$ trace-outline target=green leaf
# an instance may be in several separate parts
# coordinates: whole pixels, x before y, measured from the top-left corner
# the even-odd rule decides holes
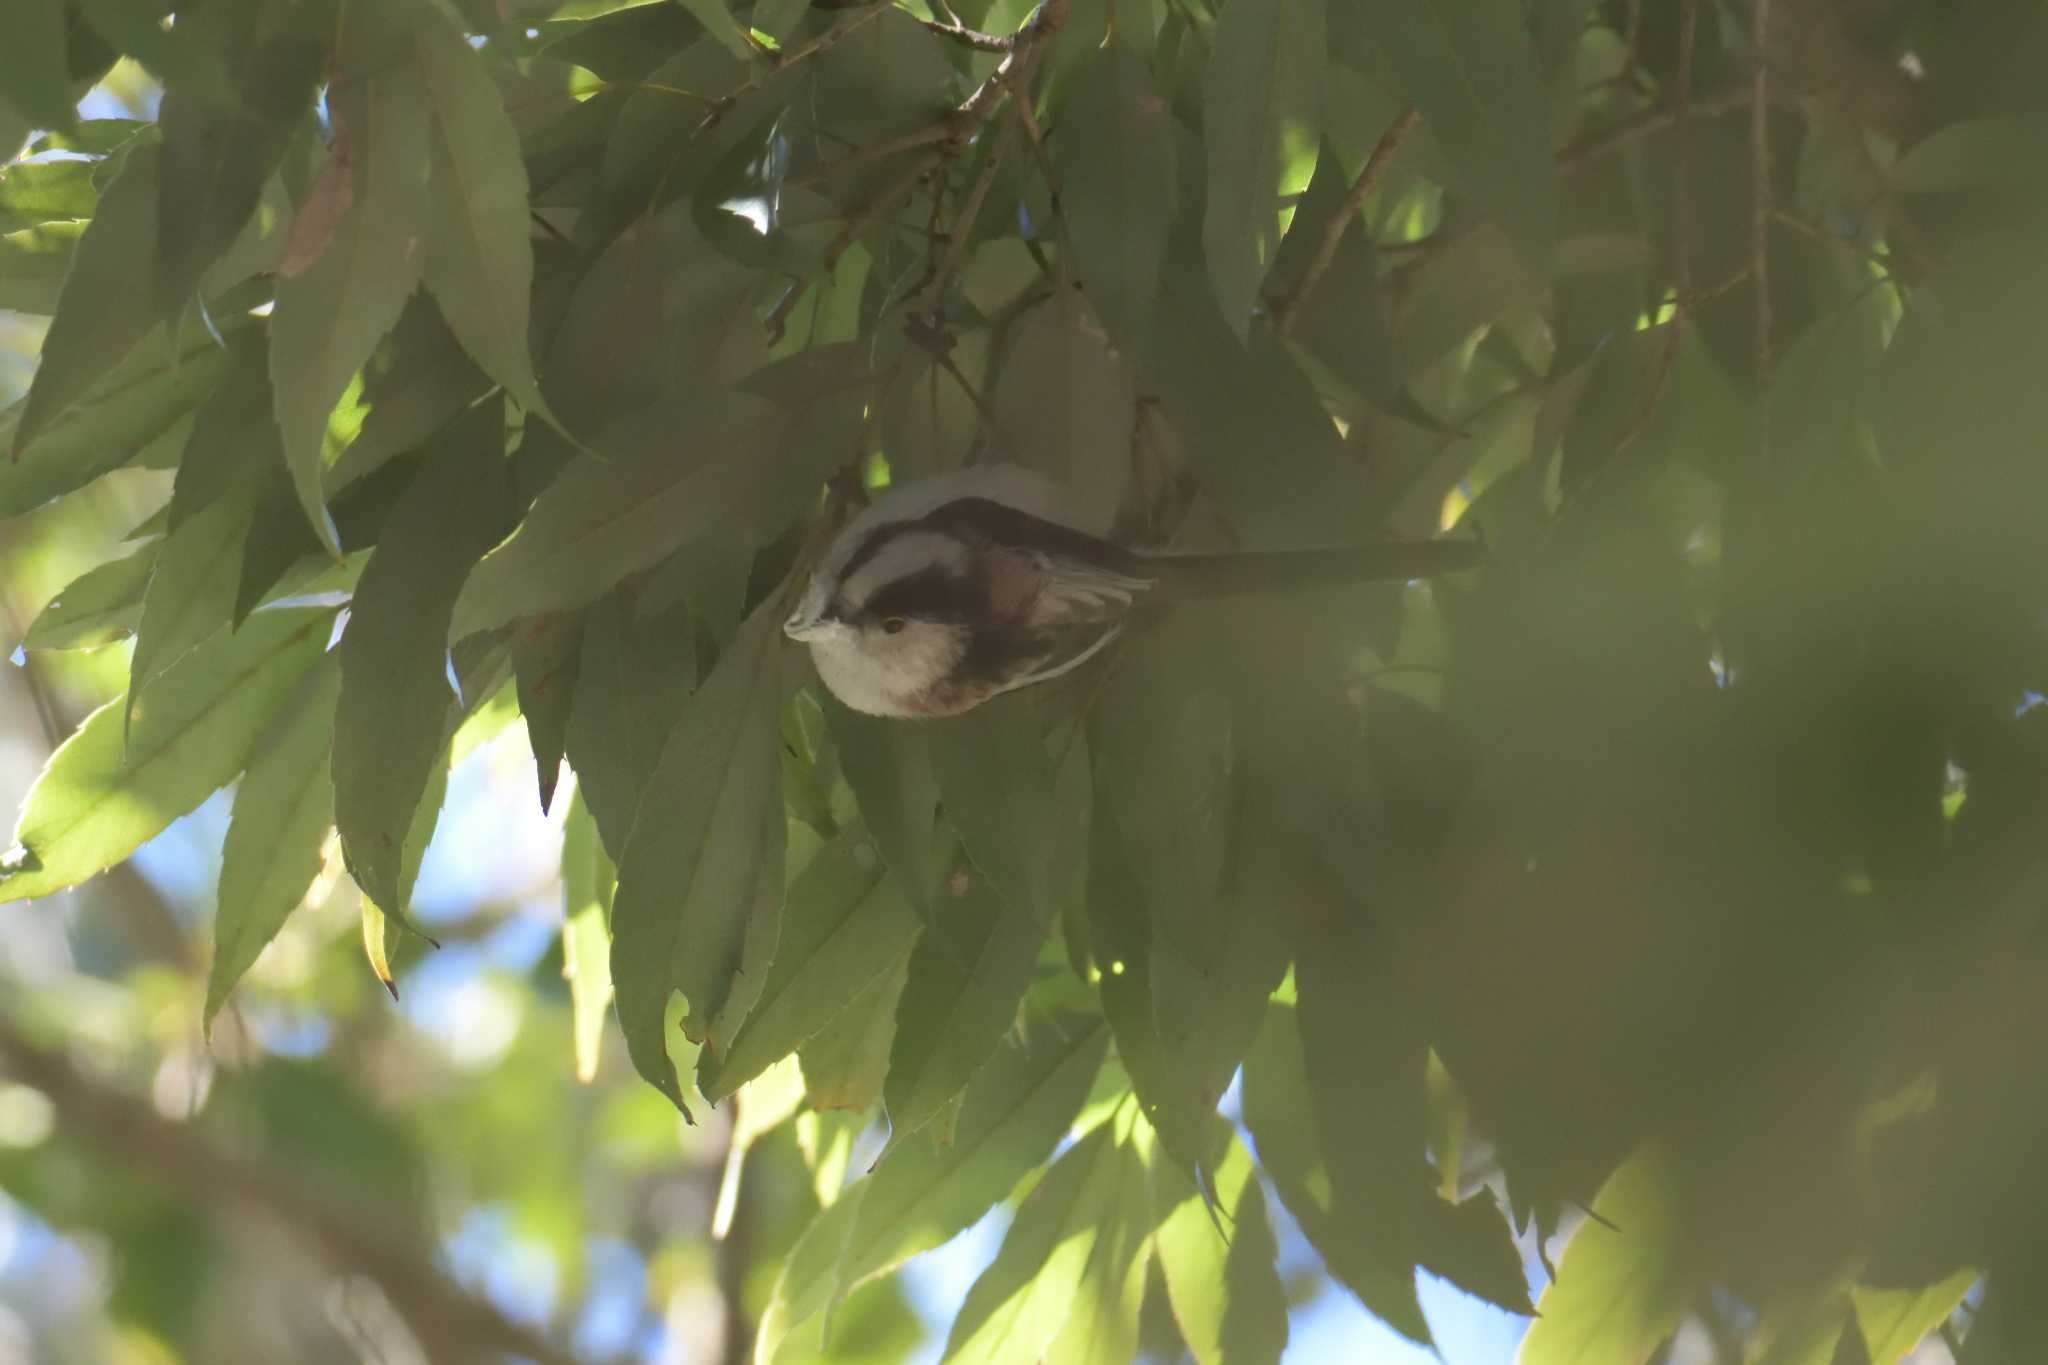
[[[2048,118],[2037,111],[1961,121],[1939,129],[1906,150],[1891,169],[1890,182],[1895,189],[1910,194],[1950,192],[1987,184],[2026,180],[2024,168],[2037,155],[2048,135]]]
[[[169,670],[136,720],[124,763],[121,725],[126,698],[117,698],[96,710],[52,756],[26,798],[15,832],[16,850],[0,863],[0,902],[33,899],[76,884],[112,866],[240,772],[259,737],[300,676],[324,651],[334,612],[329,607],[262,612],[238,633],[220,632]]]
[[[354,593],[350,619],[339,648],[343,679],[336,714],[334,774],[336,820],[348,869],[362,889],[386,911],[404,910],[401,850],[437,757],[445,752],[456,706],[448,685],[447,621],[458,590],[474,562],[502,534],[508,518],[509,489],[500,410],[486,403],[445,432],[429,461],[395,507]]]
[[[281,928],[320,870],[322,846],[334,820],[330,770],[335,701],[340,685],[339,667],[323,656],[285,710],[239,784],[223,851],[214,932],[214,951],[209,970],[203,1022],[208,1029],[232,989]]]
[[[935,862],[935,817],[938,789],[924,729],[858,713],[826,693],[821,702],[844,776],[856,798],[871,839],[898,887],[921,916],[929,917],[932,895],[930,879]]]
[[[73,220],[35,225],[0,234],[0,308],[47,315],[55,313],[62,286],[71,267],[78,242],[88,225]]]
[[[565,751],[584,636],[584,620],[579,616],[556,614],[522,623],[515,633],[512,650],[519,709],[524,718],[535,762],[541,808],[544,814],[551,805]]]
[[[67,76],[68,65],[65,5],[59,0],[19,0],[10,6],[7,43],[0,45],[0,99],[12,105],[38,127],[69,129],[77,124],[75,104]],[[13,148],[0,149],[12,155]]]
[[[1673,1172],[1667,1159],[1654,1149],[1643,1149],[1629,1159],[1602,1187],[1589,1217],[1573,1233],[1553,1281],[1541,1297],[1537,1317],[1524,1340],[1520,1358],[1526,1365],[1573,1365],[1592,1360],[1641,1365],[1680,1324],[1694,1289],[1684,1258]]]
[[[131,715],[140,710],[153,683],[177,660],[231,622],[243,544],[250,517],[250,498],[238,492],[211,503],[166,537],[150,576],[130,664],[129,705]]]
[[[143,592],[160,546],[157,541],[142,545],[125,557],[104,563],[76,579],[47,604],[27,631],[21,643],[28,650],[90,649],[133,635],[141,614]]]
[[[103,474],[155,451],[160,441],[181,451],[185,439],[177,420],[203,399],[226,369],[226,356],[210,345],[203,351],[151,368],[139,367],[96,388],[86,401],[29,443],[13,461],[0,460],[0,518],[19,515],[87,484]],[[18,404],[0,415],[0,440],[20,420],[26,405]]]
[[[330,414],[383,335],[393,327],[420,277],[423,235],[428,213],[429,133],[427,96],[416,68],[398,65],[370,73],[335,91],[330,107],[337,131],[329,157],[350,170],[351,199],[325,247],[303,270],[280,280],[270,330],[272,376],[277,422],[299,502],[322,545],[337,556],[341,546],[324,497],[325,444]]]
[[[856,998],[907,956],[921,925],[895,881],[881,877],[875,852],[858,826],[851,826],[818,851],[791,885],[783,913],[780,942],[755,1007],[725,1053],[706,1057],[697,1074],[701,1091],[715,1103],[810,1039],[852,1006]]]
[[[809,1105],[820,1111],[870,1112],[881,1096],[895,1033],[896,1012],[907,974],[907,955],[900,955],[894,964],[860,991],[849,1004],[801,1046],[798,1057]]]
[[[1279,202],[1291,158],[1313,154],[1317,143],[1321,80],[1327,44],[1323,0],[1232,0],[1219,17],[1204,81],[1203,119],[1208,171],[1202,238],[1210,280],[1226,321],[1242,342],[1279,243]]]
[[[1317,1134],[1328,1164],[1334,1224],[1356,1240],[1358,1255],[1378,1262],[1387,1278],[1411,1277],[1418,1261],[1508,1311],[1528,1312],[1525,1282],[1505,1222],[1493,1213],[1490,1195],[1456,1211],[1437,1199],[1423,1156],[1427,1133],[1426,1075],[1428,1066],[1427,1005],[1412,988],[1419,976],[1400,939],[1371,908],[1311,892],[1297,965],[1298,1017]]]
[[[924,1134],[895,1144],[868,1178],[848,1191],[844,1203],[858,1196],[858,1217],[835,1276],[841,1294],[958,1234],[1009,1193],[1046,1158],[1075,1121],[1101,1067],[1109,1035],[1099,1022],[1071,1019],[1033,1020],[1022,1046],[1005,1042],[970,1083],[950,1145],[940,1145]]]
[[[528,333],[533,264],[527,178],[516,132],[481,57],[445,25],[429,17],[414,32],[417,61],[431,110],[431,202],[423,276],[453,331],[476,361],[523,409],[545,415],[548,411],[534,374]]]
[[[1013,1220],[997,1257],[975,1282],[952,1326],[944,1360],[962,1365],[1000,1365],[1014,1361],[1129,1360],[1135,1354],[1138,1299],[1131,1291],[1138,1251],[1145,1238],[1148,1207],[1144,1160],[1132,1129],[1141,1122],[1128,1105],[1115,1120],[1100,1125],[1056,1161]],[[1071,1344],[1068,1336],[1079,1333],[1095,1339]]]
[[[856,1196],[829,1201],[803,1232],[782,1265],[755,1334],[754,1365],[773,1365],[790,1334],[825,1308],[833,1296],[834,1272],[846,1250],[862,1200]]]
[[[678,611],[641,619],[631,593],[623,588],[587,608],[563,744],[577,777],[579,793],[590,808],[606,850],[615,860],[623,855],[643,791],[661,755],[663,745],[697,682],[699,672],[688,615]]]
[[[1524,7],[1509,0],[1429,0],[1412,6],[1350,6],[1349,15],[1375,47],[1383,51],[1437,143],[1475,197],[1509,234],[1525,264],[1539,277],[1548,275],[1558,216],[1558,188],[1550,140],[1551,108]]]
[[[726,0],[679,0],[683,8],[699,21],[708,33],[735,57],[744,62],[754,57],[756,53],[744,30],[734,18]]]
[[[974,864],[1005,900],[1042,924],[1050,923],[1049,853],[1054,830],[1053,807],[1054,778],[1032,697],[1018,692],[997,698],[965,714],[924,724],[946,816]]]
[[[1416,1342],[1428,1342],[1430,1333],[1416,1296],[1411,1265],[1406,1271],[1359,1251],[1361,1230],[1343,1226],[1332,1216],[1331,1178],[1316,1140],[1315,1109],[1294,1006],[1269,1004],[1262,1029],[1244,1066],[1243,1098],[1244,1118],[1263,1168],[1286,1206],[1329,1265],[1330,1271],[1377,1317]]]
[[[1182,624],[1170,624],[1126,650],[1099,703],[1091,733],[1096,799],[1089,892],[1091,929],[1109,966],[1100,988],[1148,1118],[1169,1152],[1192,1172],[1208,1146],[1209,1118],[1259,1030],[1267,999],[1285,974],[1296,896],[1284,873],[1301,855],[1261,797],[1246,797],[1238,774],[1234,722],[1225,699],[1184,681],[1201,675],[1205,650],[1230,647],[1214,634],[1195,635]]]
[[[180,37],[192,31],[209,46],[199,51],[223,51],[236,69],[232,91],[216,77],[214,89],[171,83],[159,112],[162,131],[152,307],[175,330],[205,272],[239,236],[257,208],[266,185],[303,123],[322,75],[323,45],[308,35],[278,30],[277,16],[286,6],[232,1],[203,6],[175,30]]]
[[[1156,1250],[1174,1317],[1196,1365],[1275,1365],[1288,1339],[1287,1298],[1277,1270],[1278,1248],[1267,1216],[1264,1193],[1249,1153],[1225,1128],[1226,1137],[1224,1158],[1213,1163],[1215,1214],[1180,1164],[1154,1159],[1150,1168]]]
[[[11,449],[16,460],[26,459],[33,440],[82,398],[93,385],[121,363],[155,324],[149,264],[158,232],[156,217],[158,149],[148,143],[134,149],[95,209],[88,207],[92,220],[80,239],[43,346],[25,409],[13,433]],[[0,212],[6,212],[31,167],[13,167],[0,174]]]
[[[1094,56],[1074,78],[1052,146],[1073,241],[1076,273],[1110,337],[1127,358],[1140,358],[1149,351],[1169,229],[1176,212],[1178,197],[1172,115],[1164,98],[1155,89],[1146,62],[1120,46],[1109,46]]]
[[[479,565],[457,608],[454,638],[530,616],[588,603],[630,573],[650,567],[690,540],[749,517],[746,512],[759,499],[766,438],[776,419],[757,402],[737,395],[706,395],[669,404],[616,422],[590,442],[600,454],[576,457],[534,503],[518,532]]]
[[[699,690],[686,703],[642,797],[641,806],[662,818],[636,822],[619,863],[619,884],[613,910],[613,970],[620,1022],[638,1071],[687,1113],[665,1037],[664,1018],[672,992],[685,999],[684,1035],[715,1053],[728,1048],[761,991],[774,952],[783,901],[784,814],[779,787],[780,633],[775,598],[757,608]]]
[[[1858,1286],[1850,1294],[1872,1365],[1895,1365],[1916,1349],[1924,1339],[1950,1317],[1982,1275],[1974,1269],[1966,1268],[1939,1282],[1917,1290],[1882,1290]]]
[[[1069,298],[1035,310],[1011,331],[1010,349],[993,396],[995,420],[1013,448],[1012,459],[1043,474],[1060,487],[1065,504],[1084,526],[1108,526],[1125,503],[1137,398],[1130,371],[1115,354],[1078,299]]]
[[[369,409],[357,434],[328,468],[325,482],[330,497],[364,479],[398,457],[414,452],[425,440],[492,387],[490,380],[478,369],[447,326],[433,298],[423,291],[409,298],[395,327],[365,363],[360,403]]]
[[[587,1084],[596,1078],[604,1029],[612,998],[609,917],[617,877],[597,835],[597,828],[579,791],[573,794],[564,827],[562,875],[564,893],[563,974],[570,986],[573,1048],[577,1078]]]
[[[18,162],[0,167],[0,228],[11,231],[52,222],[63,222],[93,218],[100,198],[94,173],[105,164],[84,160],[61,160],[40,162]]]
[[[886,1103],[894,1142],[931,1121],[971,1078],[1013,1024],[1047,929],[1026,907],[998,893],[986,877],[962,868],[952,877],[910,959],[909,980],[898,1008],[896,1041],[890,1058]]]

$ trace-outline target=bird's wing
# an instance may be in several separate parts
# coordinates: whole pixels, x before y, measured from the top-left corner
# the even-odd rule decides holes
[[[996,691],[1005,692],[1056,679],[1081,666],[1121,635],[1124,623],[1118,619],[1069,624],[1033,631],[1032,636],[1043,644],[1044,652],[1028,666],[1011,675]]]
[[[995,616],[1035,627],[1120,621],[1136,597],[1154,584],[1139,557],[1109,542],[990,499],[960,497],[920,517],[920,524],[983,545],[989,552],[991,605]]]

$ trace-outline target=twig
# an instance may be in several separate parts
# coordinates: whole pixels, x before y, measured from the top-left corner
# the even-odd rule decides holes
[[[954,113],[955,126],[961,129],[963,143],[974,128],[989,120],[1002,96],[1023,78],[1028,79],[1029,68],[1039,48],[1062,28],[1069,12],[1070,0],[1043,0],[1034,18],[1018,31],[1008,54],[997,68]]]
[[[1340,247],[1345,232],[1379,182],[1402,142],[1419,121],[1419,111],[1411,105],[1397,116],[1375,145],[1359,175],[1336,212],[1324,226],[1315,252],[1298,287],[1275,313],[1276,329],[1284,335],[1290,330],[1306,298],[1330,267]]]
[[[995,35],[971,29],[957,22],[947,23],[932,19],[919,19],[921,24],[934,33],[978,51],[994,53],[1006,53],[1012,50],[1016,41],[1014,36]]]
[[[67,1134],[123,1161],[130,1169],[182,1194],[194,1207],[213,1208],[235,1201],[266,1213],[284,1227],[315,1242],[334,1262],[373,1280],[406,1321],[431,1359],[453,1363],[507,1355],[524,1357],[540,1365],[579,1365],[577,1357],[457,1285],[435,1266],[430,1255],[397,1231],[368,1219],[359,1205],[319,1194],[304,1171],[287,1172],[225,1150],[200,1135],[195,1126],[165,1121],[152,1107],[87,1077],[60,1053],[29,1041],[9,1022],[0,1019],[0,1059],[12,1075],[49,1097]]]
[[[1755,354],[1759,418],[1758,461],[1767,468],[1771,459],[1771,419],[1772,327],[1768,251],[1768,234],[1773,210],[1770,171],[1767,44],[1770,20],[1770,0],[1752,0],[1750,131],[1753,184],[1751,272],[1756,302]]]
[[[1712,117],[1746,108],[1752,99],[1752,92],[1748,87],[1736,86],[1691,100],[1689,111],[1682,117],[1675,104],[1659,105],[1575,140],[1557,154],[1556,161],[1561,168],[1569,168],[1617,149],[1676,124],[1684,117]]]
[[[941,286],[958,267],[965,256],[968,238],[997,176],[1009,145],[1009,140],[998,135],[985,158],[980,172],[956,215],[952,226],[943,238],[943,251],[931,278]],[[921,284],[912,294],[920,292],[925,286]]]
[[[1031,145],[1048,193],[1049,207],[1061,253],[1058,270],[1058,282],[1063,291],[1072,287],[1072,265],[1074,254],[1067,216],[1063,205],[1058,177],[1047,147],[1042,127],[1038,122],[1027,91],[1011,101],[1014,117]]]
[[[1882,254],[1851,240],[1828,233],[1797,215],[1782,209],[1772,209],[1771,219],[1788,227],[1815,242],[1847,250],[1856,254],[1884,275],[1887,283],[1896,284],[1892,261]]]

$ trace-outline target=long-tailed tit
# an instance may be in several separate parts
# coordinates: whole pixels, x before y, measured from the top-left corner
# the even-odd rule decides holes
[[[1139,601],[1188,595],[1214,597],[1323,585],[1418,578],[1473,567],[1484,553],[1476,541],[1396,542],[1313,549],[1204,554],[1150,553],[1126,549],[1075,527],[1061,515],[1051,486],[1015,466],[991,466],[891,489],[846,525],[817,565],[784,632],[808,645],[822,681],[842,702],[859,711],[892,718],[958,715],[998,694],[1060,677],[1088,661],[1120,635]]]

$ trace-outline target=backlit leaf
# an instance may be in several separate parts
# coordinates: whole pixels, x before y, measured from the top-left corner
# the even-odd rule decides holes
[[[143,592],[160,546],[153,541],[122,557],[97,566],[72,582],[46,606],[30,626],[21,643],[25,649],[91,649],[132,635],[140,618]]]
[[[1882,1290],[1859,1286],[1850,1291],[1856,1317],[1863,1335],[1872,1365],[1895,1365],[1911,1353],[1954,1312],[1981,1276],[1975,1269],[1965,1269],[1921,1290]]]
[[[1557,1278],[1543,1294],[1519,1358],[1526,1365],[1572,1365],[1593,1359],[1624,1365],[1646,1361],[1678,1324],[1693,1291],[1677,1221],[1671,1165],[1659,1152],[1648,1148],[1631,1157],[1602,1187],[1592,1213],[1573,1234],[1558,1265]]]
[[[1147,1207],[1144,1159],[1131,1129],[1142,1122],[1128,1108],[1117,1118],[1096,1128],[1056,1161],[1013,1220],[998,1256],[975,1283],[952,1326],[944,1360],[965,1365],[995,1365],[1022,1360],[1128,1360],[1135,1347],[1137,1301],[1123,1302],[1137,1244],[1144,1238]],[[1072,1355],[1055,1344],[1077,1329],[1098,1328],[1090,1309],[1102,1298],[1128,1309],[1128,1319],[1103,1325],[1123,1342],[1103,1341]]]
[[[859,1215],[836,1273],[842,1293],[959,1233],[1005,1196],[1048,1155],[1072,1125],[1101,1067],[1107,1042],[1106,1030],[1083,1019],[1034,1020],[1022,1046],[1006,1041],[970,1083],[951,1144],[941,1146],[922,1133],[894,1145],[870,1176],[847,1192],[846,1201],[858,1197]]]
[[[577,1078],[587,1084],[595,1078],[612,998],[609,917],[616,876],[599,840],[595,824],[578,791],[572,798],[565,823],[562,859],[564,900],[563,971],[571,993],[573,1053]]]
[[[135,718],[131,742],[123,755],[123,697],[96,710],[53,755],[30,790],[15,829],[15,850],[0,860],[0,903],[39,897],[86,880],[116,863],[240,772],[274,713],[325,648],[333,617],[331,608],[300,608],[262,613],[237,633],[222,630],[167,671]]]
[[[333,795],[329,763],[340,671],[333,659],[322,657],[239,783],[223,854],[203,1021],[209,1025],[237,983],[285,922],[319,872],[322,846],[333,823]]]
[[[895,1032],[895,1016],[906,977],[907,957],[899,955],[894,965],[863,988],[848,1005],[802,1045],[798,1054],[807,1102],[816,1110],[870,1113],[881,1096]]]
[[[1222,1159],[1214,1163],[1214,1215],[1182,1166],[1154,1157],[1150,1170],[1157,1253],[1175,1319],[1197,1365],[1276,1365],[1288,1339],[1287,1300],[1276,1266],[1279,1251],[1266,1213],[1264,1192],[1246,1148],[1231,1135]]]
[[[89,388],[121,363],[156,323],[149,273],[157,232],[158,148],[147,143],[134,149],[96,207],[88,208],[92,221],[80,238],[49,329],[25,408],[12,434],[11,452],[18,461],[27,458],[33,440],[88,393]],[[4,208],[8,192],[35,167],[16,167],[0,174],[0,208]]]
[[[895,881],[881,877],[878,858],[856,825],[823,847],[792,882],[783,912],[781,937],[758,1002],[725,1054],[706,1057],[697,1076],[705,1097],[716,1102],[821,1031],[909,952],[920,924]]]

